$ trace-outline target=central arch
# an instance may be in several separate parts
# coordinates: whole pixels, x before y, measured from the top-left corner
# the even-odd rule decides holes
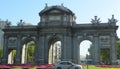
[[[48,45],[49,50],[48,48],[49,52],[48,50],[49,53],[48,54],[48,63],[51,64],[52,64],[61,60],[61,42],[59,38],[57,37],[53,37],[51,38],[50,39]]]

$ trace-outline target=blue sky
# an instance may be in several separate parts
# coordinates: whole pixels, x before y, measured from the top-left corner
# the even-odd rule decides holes
[[[48,5],[48,6],[57,5],[61,5],[62,2],[66,8],[67,7],[74,12],[77,18],[77,23],[89,23],[94,16],[96,16],[100,17],[102,22],[107,22],[107,19],[112,17],[111,16],[113,13],[118,20],[120,19],[120,13],[119,15],[120,11],[120,0],[2,0],[0,6],[1,9],[0,14],[0,18],[4,20],[8,19],[9,20],[14,24],[15,24],[21,19],[22,19],[26,22],[36,24],[39,22],[39,18],[38,13],[45,7],[45,3],[49,4]]]
[[[90,23],[92,17],[93,19],[95,15],[96,16],[97,16],[102,19],[100,20],[103,22],[107,22],[109,17],[110,19],[113,13],[115,17],[118,21],[117,25],[119,25],[120,26],[120,0],[1,0],[0,3],[1,3],[0,6],[0,17],[2,20],[6,20],[7,19],[12,22],[13,25],[16,25],[17,21],[18,23],[20,19],[21,19],[27,23],[31,23],[37,25],[37,24],[40,20],[40,18],[38,14],[45,6],[45,2],[46,4],[47,2],[48,6],[57,5],[61,5],[63,3],[65,7],[66,7],[73,11],[75,14],[77,18],[76,21],[78,23]],[[119,28],[117,32],[119,39],[120,37],[120,28]]]

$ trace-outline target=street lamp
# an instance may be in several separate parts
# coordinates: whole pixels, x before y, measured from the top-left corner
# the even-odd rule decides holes
[[[87,65],[87,69],[88,69],[88,54],[86,54],[86,59],[87,63],[86,61]]]

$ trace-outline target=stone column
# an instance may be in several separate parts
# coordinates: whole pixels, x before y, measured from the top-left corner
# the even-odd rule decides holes
[[[48,64],[48,60],[49,56],[48,58],[49,51],[48,46],[49,36],[43,36],[45,37],[44,40],[44,48],[46,49],[43,50],[44,54],[44,63],[47,64]]]
[[[39,39],[39,41],[37,45],[38,45],[37,48],[38,56],[37,54],[38,58],[38,63],[40,64],[44,64],[44,49],[45,51],[44,47],[45,41],[45,37],[44,36],[40,36]]]
[[[61,51],[62,55],[62,60],[69,60],[70,62],[71,58],[71,52],[72,54],[71,49],[71,42],[68,36],[64,35],[62,41],[62,53]]]
[[[15,64],[21,64],[21,60],[22,56],[21,58],[22,52],[22,46],[21,37],[22,39],[21,35],[18,35],[17,38],[17,44],[16,51],[16,55]]]
[[[67,56],[66,48],[66,44],[65,35],[64,37],[63,35],[62,39],[61,43],[62,41],[61,50],[61,57],[62,59],[60,60],[67,60],[66,54]]]
[[[4,40],[3,51],[3,55],[2,62],[3,64],[7,64],[8,60],[8,37],[6,36],[4,36]]]
[[[72,58],[74,63],[79,63],[79,59],[80,57],[79,54],[80,56],[79,49],[79,42],[77,41],[79,41],[77,37],[78,36],[73,36],[73,44],[72,49],[73,53],[72,54]]]
[[[111,50],[110,54],[111,52],[110,56],[112,65],[113,64],[116,64],[117,57],[116,54],[116,48],[115,43],[116,45],[116,39],[114,34],[112,34],[111,37],[111,47],[110,52]]]
[[[94,46],[93,49],[93,63],[95,64],[99,64],[100,58],[100,52],[99,43],[99,39],[98,35],[95,34],[94,36],[94,40],[93,45]]]
[[[64,40],[62,35],[61,40],[61,60],[64,60]]]
[[[63,40],[64,39],[63,45],[64,43],[63,47],[65,48],[63,48],[64,54],[64,60],[68,60],[71,61],[72,60],[72,56],[71,53],[72,55],[72,50],[71,46],[72,46],[71,38],[68,34],[68,36],[64,36]]]
[[[39,57],[40,51],[39,53],[40,48],[39,50],[40,45],[39,47],[40,43],[39,40],[39,36],[36,36],[35,45],[34,58],[34,64],[39,64]]]

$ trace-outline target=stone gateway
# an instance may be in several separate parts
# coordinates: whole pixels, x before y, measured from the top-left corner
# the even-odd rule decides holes
[[[19,26],[10,26],[9,24],[3,29],[4,33],[4,50],[3,54],[2,63],[7,64],[19,64],[26,63],[26,59],[22,59],[26,56],[22,56],[23,47],[25,47],[22,45],[27,45],[28,42],[33,41],[35,45],[34,56],[33,62],[31,63],[40,64],[47,64],[51,62],[49,60],[51,52],[49,51],[51,47],[55,42],[60,41],[61,43],[61,52],[58,54],[61,54],[60,59],[61,60],[67,60],[71,61],[75,63],[79,63],[80,61],[80,43],[84,40],[88,40],[92,42],[92,54],[93,64],[97,64],[101,62],[100,59],[100,51],[103,50],[109,50],[109,60],[111,64],[114,64],[117,58],[116,55],[116,51],[115,46],[116,40],[117,34],[116,36],[116,31],[118,27],[116,24],[117,20],[114,18],[114,14],[106,23],[101,23],[100,18],[97,18],[97,16],[91,20],[91,23],[87,24],[77,24],[75,20],[76,18],[74,13],[69,9],[63,6],[64,5],[48,6],[46,5],[44,9],[39,13],[40,18],[40,22],[35,26],[24,26],[22,19],[18,25]],[[15,58],[11,57],[10,59],[9,55],[12,50],[16,50],[16,53]],[[55,52],[51,53],[54,54],[54,53]],[[25,52],[24,55],[26,54]],[[14,60],[11,60],[12,59]]]

